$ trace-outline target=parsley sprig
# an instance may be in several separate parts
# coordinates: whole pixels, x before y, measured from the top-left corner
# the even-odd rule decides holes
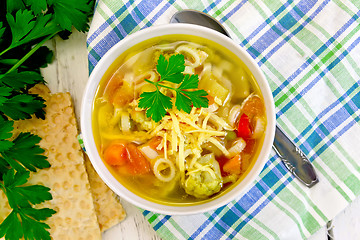
[[[56,211],[46,208],[35,208],[35,205],[52,199],[49,188],[39,185],[31,185],[27,184],[30,173],[50,166],[39,145],[41,138],[31,133],[23,132],[13,137],[13,128],[14,120],[28,119],[32,117],[45,118],[45,101],[40,96],[29,93],[29,89],[39,83],[45,83],[40,73],[40,67],[46,67],[53,57],[52,51],[43,45],[48,40],[58,34],[64,39],[70,34],[73,27],[83,32],[88,30],[88,18],[91,17],[94,0],[7,0],[0,3],[0,57],[0,188],[6,196],[12,211],[0,225],[0,238],[5,237],[6,240],[29,239],[51,239],[48,230],[49,226],[42,221],[53,215]]]
[[[162,92],[162,88],[171,89],[175,95],[175,105],[178,110],[182,110],[189,114],[193,106],[197,108],[204,107],[204,108],[208,107],[208,99],[205,97],[208,95],[206,91],[197,89],[198,87],[199,79],[198,75],[183,74],[185,67],[184,55],[180,54],[176,55],[172,55],[168,60],[162,55],[160,55],[157,64],[156,69],[160,76],[159,81],[152,81],[145,79],[146,82],[153,84],[156,88],[156,90],[152,92],[144,92],[141,94],[138,106],[141,108],[146,109],[146,116],[152,118],[155,122],[159,122],[166,114],[168,109],[172,109],[173,105],[173,100]],[[177,88],[173,86],[177,84]]]
[[[47,208],[33,208],[33,205],[52,199],[49,188],[39,185],[34,185],[24,186],[30,175],[30,171],[36,171],[36,169],[41,169],[49,167],[50,165],[45,156],[41,154],[45,151],[38,146],[40,139],[38,136],[28,133],[20,133],[12,142],[8,139],[12,137],[13,125],[13,121],[7,120],[0,116],[0,188],[5,194],[12,211],[0,225],[0,236],[6,239],[50,239],[49,232],[45,230],[50,228],[48,225],[42,222],[55,213],[54,210]]]
[[[26,171],[15,172],[14,169],[10,169],[7,173],[3,175],[3,183],[0,183],[0,187],[5,193],[8,199],[10,205],[13,210],[1,225],[0,232],[0,236],[4,236],[6,233],[6,239],[21,239],[24,235],[26,239],[49,239],[49,233],[45,230],[50,228],[48,225],[42,222],[55,213],[54,210],[47,208],[36,209],[32,207],[32,205],[41,203],[47,200],[51,200],[52,196],[49,192],[49,188],[39,185],[25,186],[21,186],[26,183],[28,178],[29,178],[30,172]]]

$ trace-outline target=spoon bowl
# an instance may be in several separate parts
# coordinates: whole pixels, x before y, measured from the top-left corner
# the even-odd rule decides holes
[[[225,35],[228,37],[230,37],[229,33],[226,30],[221,24],[220,22],[208,15],[202,12],[195,10],[182,10],[173,15],[174,16],[170,19],[170,23],[186,23],[198,25],[206,27],[212,29]]]

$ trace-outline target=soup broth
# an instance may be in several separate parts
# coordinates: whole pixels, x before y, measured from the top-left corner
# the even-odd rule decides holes
[[[255,79],[241,60],[227,49],[214,42],[198,37],[186,35],[168,35],[147,40],[134,46],[119,56],[107,71],[100,82],[93,104],[92,120],[96,146],[102,159],[109,170],[117,180],[132,192],[151,201],[169,205],[186,204],[196,204],[216,198],[230,189],[244,178],[259,154],[266,126],[266,117],[263,99]],[[146,117],[145,110],[138,106],[141,93],[155,91],[156,87],[144,79],[154,82],[159,81],[159,74],[156,67],[160,54],[167,59],[176,54],[184,54],[185,62],[184,74],[198,75],[199,81],[198,89],[204,89],[208,94],[209,108],[192,108],[190,114],[175,108],[169,109],[164,118],[158,122]],[[162,89],[162,94],[174,98],[172,90]]]

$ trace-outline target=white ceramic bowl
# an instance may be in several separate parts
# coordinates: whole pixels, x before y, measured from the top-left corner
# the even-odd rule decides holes
[[[233,40],[213,30],[200,26],[188,24],[168,24],[148,28],[129,35],[114,46],[103,56],[94,69],[89,79],[83,96],[81,114],[81,129],[85,147],[88,155],[95,169],[99,175],[112,190],[122,198],[137,206],[147,210],[159,213],[171,215],[183,215],[204,212],[218,208],[232,201],[247,189],[259,174],[268,159],[274,136],[275,128],[275,118],[273,97],[265,77],[255,62],[247,52],[236,44]],[[199,36],[216,42],[227,48],[238,56],[242,60],[252,73],[258,84],[263,95],[266,109],[267,125],[262,149],[253,167],[243,180],[225,194],[208,202],[200,204],[188,206],[173,206],[163,205],[146,200],[138,196],[124,187],[109,171],[101,159],[96,147],[94,140],[92,126],[92,111],[93,101],[99,82],[104,74],[117,57],[129,48],[145,40],[164,35],[170,35],[172,34],[182,34]]]

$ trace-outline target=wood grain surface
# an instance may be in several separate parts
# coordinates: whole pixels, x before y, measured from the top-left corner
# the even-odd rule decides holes
[[[86,83],[88,79],[88,67],[86,43],[86,34],[75,31],[68,40],[63,40],[57,37],[47,42],[47,46],[55,51],[53,63],[46,68],[42,70],[43,75],[53,93],[58,92],[70,92],[75,105],[75,114],[79,123],[79,119],[81,106],[81,100]],[[126,219],[103,234],[103,240],[138,240],[158,240],[160,239],[141,213],[139,209],[126,201],[121,201],[127,213]],[[360,198],[357,198],[354,202],[349,205],[345,210],[338,214],[336,218],[332,220],[332,226],[334,235],[333,239],[338,240],[351,240],[360,239]],[[327,229],[325,226],[308,239],[312,240],[328,240]]]

